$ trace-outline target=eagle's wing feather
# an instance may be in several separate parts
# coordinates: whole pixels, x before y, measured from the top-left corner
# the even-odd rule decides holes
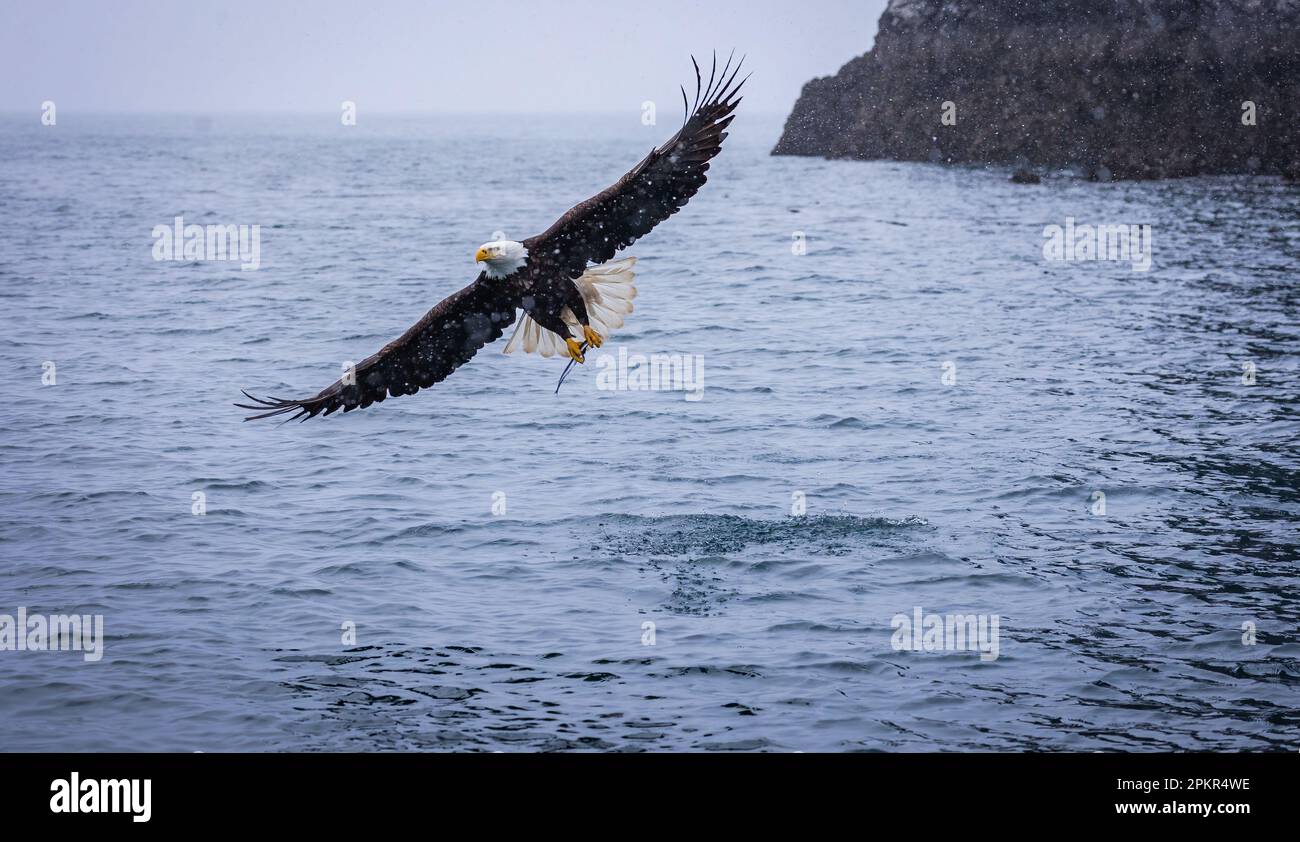
[[[710,159],[718,153],[740,100],[738,93],[745,80],[735,82],[744,58],[732,71],[730,58],[720,75],[716,74],[716,56],[708,85],[703,84],[697,63],[697,95],[681,129],[668,141],[651,152],[612,186],[569,210],[546,231],[523,242],[530,253],[530,263],[537,262],[569,278],[577,279],[590,263],[605,263],[620,249],[626,247],[683,207],[705,182]]]
[[[367,407],[386,398],[412,394],[443,380],[490,342],[495,341],[514,320],[519,296],[500,283],[481,274],[475,282],[444,299],[401,336],[355,366],[353,376],[337,381],[313,397],[295,400],[257,398],[243,392],[254,404],[235,404],[241,408],[260,411],[244,420],[252,420],[295,412],[288,420],[310,418],[322,413],[328,415],[340,409],[344,411]]]

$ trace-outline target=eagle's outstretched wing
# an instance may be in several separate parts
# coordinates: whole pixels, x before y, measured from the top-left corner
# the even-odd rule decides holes
[[[708,84],[704,85],[696,62],[697,94],[682,127],[670,140],[654,150],[612,186],[569,210],[544,233],[523,241],[530,253],[530,263],[538,272],[577,279],[590,263],[602,264],[683,207],[705,182],[710,159],[717,155],[740,100],[738,93],[745,80],[734,84],[744,58],[732,71],[730,58],[719,76],[715,56]],[[687,93],[682,89],[684,105]]]
[[[241,408],[260,411],[244,420],[254,420],[294,412],[287,420],[311,418],[321,413],[328,415],[340,409],[344,411],[367,407],[386,398],[412,394],[443,380],[490,342],[495,341],[514,320],[520,297],[514,286],[491,280],[482,273],[476,281],[440,302],[400,337],[355,366],[354,370],[313,397],[299,400],[260,399],[243,392],[254,404],[235,404]]]

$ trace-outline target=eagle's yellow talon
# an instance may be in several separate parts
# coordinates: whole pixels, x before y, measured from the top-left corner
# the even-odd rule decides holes
[[[583,332],[585,340],[591,347],[600,348],[603,343],[603,340],[599,333],[595,331],[589,326],[583,326]]]
[[[565,340],[570,357],[579,364],[585,363],[585,358],[582,352],[580,343],[575,338],[566,338]]]

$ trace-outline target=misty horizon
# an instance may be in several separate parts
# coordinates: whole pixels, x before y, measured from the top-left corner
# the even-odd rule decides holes
[[[430,5],[409,0],[391,0],[363,10],[344,2],[262,5],[236,0],[211,10],[134,0],[115,5],[109,18],[87,15],[84,4],[65,2],[7,4],[0,13],[0,73],[8,82],[0,94],[0,113],[33,113],[50,100],[64,113],[166,114],[306,113],[337,112],[342,101],[356,102],[359,113],[477,114],[620,113],[654,100],[662,115],[680,113],[680,84],[693,93],[692,54],[700,61],[706,79],[714,50],[721,64],[733,48],[754,75],[745,89],[751,113],[788,113],[807,80],[830,74],[871,47],[883,0],[862,4],[836,0],[815,0],[797,7],[778,2],[700,7],[678,0],[648,10],[631,3],[570,2],[559,7],[524,5],[504,0]]]

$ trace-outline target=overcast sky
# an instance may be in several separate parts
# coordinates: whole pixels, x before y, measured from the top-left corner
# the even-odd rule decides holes
[[[39,111],[41,101],[53,99],[60,111],[137,112],[337,111],[343,99],[369,111],[510,112],[605,112],[679,96],[675,87],[690,75],[689,54],[706,55],[714,48],[748,53],[747,66],[755,70],[746,102],[756,111],[785,113],[808,78],[829,74],[871,46],[885,0],[663,0],[350,0],[185,0],[0,0],[0,111]]]

